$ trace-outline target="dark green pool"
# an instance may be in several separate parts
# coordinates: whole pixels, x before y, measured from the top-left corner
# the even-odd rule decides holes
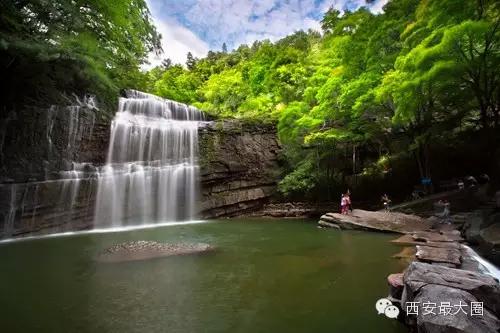
[[[317,229],[314,224],[303,221],[253,220],[229,220],[207,223],[164,227],[115,233],[92,234],[0,244],[0,326],[3,332],[274,332],[406,332],[398,322],[376,314],[374,306],[376,300],[387,295],[386,277],[388,273],[400,271],[403,267],[398,261],[390,258],[398,249],[387,242],[392,236],[363,232],[345,232]],[[162,258],[147,261],[110,264],[98,264],[91,258],[103,248],[128,240],[148,240],[184,242],[205,242],[217,246],[219,250],[209,255]]]

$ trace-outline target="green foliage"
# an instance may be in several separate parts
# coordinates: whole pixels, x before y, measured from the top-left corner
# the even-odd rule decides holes
[[[163,72],[154,84],[153,93],[162,97],[185,103],[192,103],[196,101],[197,95],[196,89],[201,85],[201,81],[198,76],[178,65],[172,66],[167,70]]]
[[[421,176],[431,176],[430,143],[455,140],[468,131],[497,129],[500,121],[500,36],[500,6],[497,1],[449,0],[438,1],[416,0],[393,0],[386,3],[383,14],[375,15],[364,8],[343,14],[332,8],[325,15],[321,22],[323,34],[299,31],[276,42],[259,41],[250,46],[243,45],[231,52],[209,52],[207,57],[188,64],[188,69],[172,67],[154,84],[154,93],[195,104],[213,115],[276,123],[280,141],[284,144],[288,173],[280,184],[280,193],[290,196],[315,192],[317,196],[331,197],[330,188],[346,182],[355,175],[377,175],[380,181],[388,171],[384,163],[396,157],[401,160],[414,155]]]
[[[317,186],[318,180],[315,174],[313,161],[307,160],[298,165],[291,173],[287,174],[284,178],[279,184],[279,191],[284,195],[290,197],[297,195],[302,196],[310,192]]]
[[[139,65],[145,61],[148,52],[159,49],[160,37],[151,22],[150,13],[144,0],[122,0],[110,1],[30,0],[28,1],[2,1],[0,8],[0,60],[4,73],[3,79],[11,84],[10,89],[5,93],[8,97],[7,104],[23,102],[33,99],[40,101],[44,99],[51,100],[57,92],[75,93],[92,92],[110,97],[116,96],[119,88],[145,87],[147,79],[139,70]]]
[[[432,144],[453,145],[477,134],[486,142],[496,140],[500,119],[500,2],[492,0],[391,0],[384,7],[383,14],[374,14],[363,8],[342,13],[332,8],[326,12],[321,22],[323,34],[313,31],[298,31],[274,43],[264,39],[229,51],[224,43],[221,52],[209,51],[206,57],[198,59],[188,52],[185,67],[173,64],[169,59],[146,73],[139,70],[150,51],[160,51],[160,37],[153,25],[145,0],[53,0],[9,1],[0,2],[0,63],[4,82],[8,82],[2,100],[7,105],[53,103],[57,93],[95,93],[111,104],[121,88],[134,88],[148,91],[167,98],[195,105],[217,118],[238,118],[257,123],[273,123],[284,148],[286,174],[279,186],[282,195],[326,199],[337,198],[331,189],[354,185],[356,177],[373,177],[381,181],[392,172],[388,164],[408,165],[407,160],[413,156],[420,177],[430,177],[432,168]],[[488,145],[489,156],[495,156],[494,145]]]

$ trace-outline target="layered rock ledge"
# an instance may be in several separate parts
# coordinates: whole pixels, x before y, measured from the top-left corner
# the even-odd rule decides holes
[[[399,319],[407,324],[411,332],[428,333],[489,333],[500,332],[500,286],[499,281],[487,274],[484,266],[478,261],[477,256],[470,248],[461,243],[465,241],[460,231],[468,219],[455,216],[451,218],[452,224],[444,224],[439,218],[431,217],[426,219],[413,215],[394,212],[374,212],[355,209],[350,215],[343,215],[336,213],[328,213],[322,216],[318,224],[322,227],[328,227],[340,230],[351,229],[398,233],[403,235],[391,242],[404,248],[393,257],[407,260],[410,264],[404,272],[391,274],[387,277],[390,293],[389,298],[401,309]],[[482,314],[471,315],[472,304],[482,304]],[[454,316],[440,311],[441,302],[448,304]],[[411,306],[420,306],[416,314],[410,313]],[[461,310],[456,311],[456,304],[463,304]]]
[[[460,243],[464,241],[459,230],[455,230],[464,222],[460,221],[454,224],[434,224],[434,229],[412,232],[395,239],[392,243],[403,246],[403,250],[396,256],[410,261],[408,268],[402,273],[388,275],[387,279],[390,289],[391,298],[400,306],[402,314],[399,318],[407,324],[412,332],[440,333],[455,332],[471,333],[480,332],[498,332],[500,324],[500,284],[496,279],[488,274],[471,249]],[[472,314],[473,304],[481,304],[482,314]],[[410,313],[411,305],[416,305],[420,307],[416,314]],[[442,303],[451,305],[447,308],[453,315],[442,310]],[[464,305],[457,311],[457,305]]]
[[[500,314],[500,284],[490,276],[476,272],[419,262],[412,262],[406,271],[403,278],[404,283],[401,301],[403,311],[413,304],[421,305],[417,314],[406,315],[405,321],[412,327],[416,327],[418,332],[474,332],[488,333],[498,332],[500,325],[498,318]],[[454,315],[446,315],[438,311],[438,307],[443,303],[449,304]],[[472,315],[472,305],[481,302],[482,314]],[[433,312],[429,307],[425,311],[423,304],[436,305]],[[457,313],[456,305],[464,304]]]
[[[0,179],[0,239],[89,229],[93,228],[96,188],[96,171],[105,163],[110,137],[110,120],[94,118],[94,111],[83,107],[80,112],[69,112],[64,106],[55,108],[35,110],[28,108],[7,123],[4,147],[8,147],[0,161]],[[199,172],[200,192],[197,196],[197,217],[204,219],[245,215],[261,209],[269,200],[275,191],[280,172],[279,156],[281,152],[274,125],[253,124],[238,120],[205,122],[199,126]],[[36,115],[36,119],[22,117],[29,114]]]
[[[203,218],[227,217],[244,215],[261,209],[275,191],[280,172],[279,159],[281,147],[277,139],[276,129],[273,125],[254,124],[233,120],[227,120],[207,123],[199,129],[199,146],[201,191],[199,215]]]
[[[162,257],[208,253],[216,249],[212,246],[204,243],[161,243],[153,241],[133,241],[131,242],[123,243],[112,246],[99,253],[96,259],[98,262],[107,262],[105,263],[144,260]]]

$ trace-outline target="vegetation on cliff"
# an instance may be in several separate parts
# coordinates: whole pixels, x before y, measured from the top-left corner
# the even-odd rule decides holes
[[[403,185],[407,189],[421,178],[453,177],[453,171],[444,176],[444,168],[437,166],[441,157],[459,147],[461,151],[457,159],[474,158],[474,151],[468,144],[472,142],[481,147],[482,156],[494,157],[496,150],[485,142],[497,138],[500,106],[500,7],[497,1],[450,0],[440,1],[392,0],[387,3],[382,14],[376,15],[363,8],[356,11],[342,13],[330,8],[322,20],[323,33],[299,31],[276,42],[258,41],[249,46],[242,45],[231,52],[210,52],[206,58],[194,59],[190,54],[185,67],[165,61],[165,66],[156,68],[149,72],[149,90],[161,96],[196,105],[206,111],[221,117],[233,117],[277,123],[279,136],[286,149],[288,173],[279,186],[284,194],[328,198],[332,196],[330,189],[347,182],[351,186],[364,184],[367,188],[381,186],[375,181],[390,172],[403,182],[382,185],[388,188]],[[471,166],[466,161],[457,174],[485,169],[484,157]]]
[[[497,168],[500,158],[496,145],[500,120],[500,4],[492,0],[391,0],[384,7],[383,14],[374,14],[364,8],[343,13],[331,8],[322,19],[322,32],[299,31],[274,43],[266,40],[240,46],[233,51],[209,52],[205,58],[198,59],[189,54],[185,66],[175,65],[167,58],[162,65],[145,73],[138,70],[149,52],[160,49],[160,37],[153,25],[145,0],[89,1],[74,0],[3,1],[0,6],[0,58],[4,82],[9,82],[3,102],[8,105],[31,100],[51,102],[56,91],[98,93],[102,100],[113,101],[120,88],[136,88],[178,101],[193,104],[220,118],[240,118],[250,121],[276,124],[279,137],[285,149],[285,174],[280,186],[281,193],[293,198],[336,199],[340,188],[353,187],[369,192],[408,190],[421,178],[443,179]]]

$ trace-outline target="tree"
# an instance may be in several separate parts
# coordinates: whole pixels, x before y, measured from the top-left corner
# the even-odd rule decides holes
[[[193,56],[191,52],[188,52],[187,55],[186,66],[189,70],[193,70],[195,68],[197,61],[197,59]]]
[[[55,95],[61,92],[96,93],[106,96],[116,96],[118,89],[131,86],[139,75],[139,65],[145,62],[150,51],[161,51],[160,36],[153,25],[149,10],[144,0],[127,0],[107,1],[91,0],[83,2],[79,1],[61,0],[48,1],[42,0],[31,0],[27,1],[2,1],[0,5],[0,65],[4,68],[3,79],[9,81],[9,89],[3,91],[7,96],[3,101],[9,103],[24,102],[30,99],[41,101],[53,100]]]
[[[167,70],[173,66],[172,62],[170,58],[167,58],[163,59],[162,63],[162,67]]]
[[[222,44],[222,52],[224,53],[228,53],[227,46],[225,42]]]
[[[326,13],[321,21],[321,27],[324,33],[331,33],[336,25],[337,25],[340,19],[340,11],[339,11],[332,7],[330,7]]]
[[[250,46],[243,45],[228,53],[223,45],[223,52],[209,51],[206,57],[197,61],[196,66],[188,71],[197,79],[196,91],[189,95],[200,108],[219,117],[234,117],[277,124],[279,138],[284,148],[286,176],[280,186],[284,195],[306,195],[316,198],[331,198],[331,189],[349,182],[353,185],[385,180],[390,170],[403,175],[398,181],[386,182],[383,186],[401,187],[405,192],[420,177],[428,178],[437,175],[440,169],[435,160],[445,160],[449,150],[458,150],[457,154],[466,154],[456,147],[484,136],[487,143],[500,139],[497,131],[500,120],[500,35],[500,3],[492,0],[471,1],[453,0],[432,1],[414,0],[391,0],[385,4],[383,13],[375,14],[364,8],[343,12],[330,8],[321,21],[323,35],[310,31],[298,31],[273,43],[268,40],[256,41]],[[495,145],[484,148],[491,157],[499,156]],[[179,86],[174,76],[160,84]],[[188,90],[190,85],[181,85]],[[170,87],[159,87],[166,91]]]
[[[162,73],[159,79],[154,84],[152,92],[157,95],[180,102],[192,104],[197,100],[197,90],[201,84],[201,79],[195,73],[185,69],[180,65],[173,65]]]

